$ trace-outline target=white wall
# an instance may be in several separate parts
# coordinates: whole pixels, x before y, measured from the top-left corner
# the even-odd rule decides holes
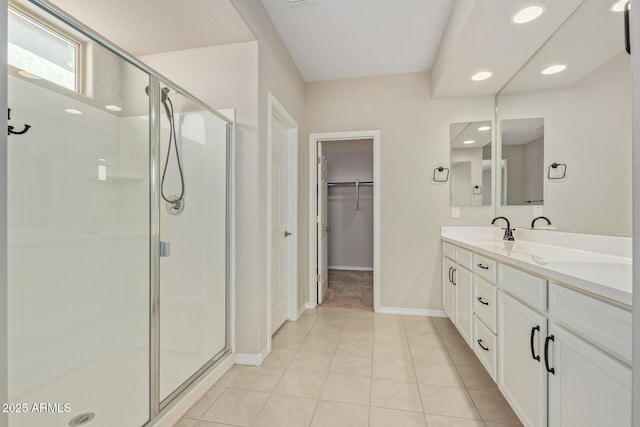
[[[267,341],[267,285],[267,249],[266,238],[268,227],[266,211],[267,203],[267,143],[269,130],[267,125],[268,93],[271,92],[298,124],[302,124],[302,114],[304,103],[304,82],[288,51],[279,36],[261,2],[253,0],[230,0],[255,36],[259,44],[258,63],[258,139],[245,148],[251,152],[246,152],[243,159],[238,152],[238,165],[246,165],[244,180],[249,186],[238,187],[238,196],[243,198],[237,204],[238,213],[237,248],[238,255],[237,270],[238,332],[238,351],[244,353],[258,353],[265,348]],[[304,282],[298,282],[298,307],[302,306],[308,299],[306,276],[301,276],[299,271],[299,277],[306,277]],[[308,244],[306,234],[299,230],[307,230],[299,226],[297,233],[299,245],[303,246]],[[299,197],[304,190],[300,184]]]
[[[369,270],[373,270],[373,186],[362,186],[359,190],[360,210],[356,210],[355,187],[329,187],[328,196],[328,217],[330,229],[328,243],[328,258],[329,268],[343,268]],[[373,181],[373,140],[353,141],[323,142],[323,154],[327,160],[327,168],[328,182],[363,181]]]
[[[629,58],[626,52],[618,55],[572,87],[562,90],[536,92],[499,96],[498,101],[498,112],[499,120],[520,118],[543,117],[545,122],[544,173],[545,178],[544,213],[560,230],[586,233],[630,235],[632,224],[631,189],[631,88]],[[528,227],[533,216],[533,207],[499,207],[498,212],[512,220],[515,226]],[[562,180],[546,180],[547,167],[554,162],[567,164],[567,178]]]
[[[381,131],[381,248],[381,306],[441,310],[441,258],[440,225],[488,224],[493,217],[493,207],[463,208],[461,218],[455,219],[450,218],[449,183],[437,184],[432,182],[433,169],[439,166],[449,166],[450,149],[449,136],[451,122],[488,121],[493,117],[494,97],[486,97],[440,100],[431,100],[430,73],[424,72],[398,75],[306,83],[303,139],[308,139],[308,133],[380,129]],[[301,144],[300,188],[306,193],[300,198],[300,228],[305,230],[309,228],[308,197],[308,144]],[[300,277],[308,281],[308,244],[302,244],[300,252]]]

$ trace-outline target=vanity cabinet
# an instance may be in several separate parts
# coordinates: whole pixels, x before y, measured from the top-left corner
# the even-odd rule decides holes
[[[549,342],[548,361],[551,372],[548,373],[548,427],[576,427],[631,426],[631,372],[629,368],[554,322],[549,322]]]
[[[444,257],[443,258],[443,306],[445,312],[457,328],[469,346],[472,346],[473,334],[473,320],[472,315],[473,293],[473,279],[471,271],[473,263],[472,253],[464,249],[460,248],[444,243],[443,248]]]
[[[446,312],[489,373],[525,427],[572,427],[631,426],[631,357],[632,325],[631,312],[626,308],[596,296],[562,285],[551,282],[528,272],[466,249],[444,242],[443,253],[452,255],[455,259],[443,258],[444,276],[451,269],[450,281],[443,277],[443,300]]]
[[[525,426],[542,426],[546,424],[547,404],[547,374],[544,364],[542,354],[547,333],[547,319],[545,315],[524,304],[505,293],[501,292],[498,299],[498,386],[509,402]]]

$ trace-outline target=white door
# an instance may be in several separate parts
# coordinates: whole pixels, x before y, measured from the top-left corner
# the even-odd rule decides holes
[[[455,266],[454,262],[445,257],[443,259],[443,307],[445,312],[451,321],[455,323],[455,299],[456,295],[455,282]]]
[[[328,289],[328,211],[327,204],[328,194],[327,171],[327,163],[326,159],[322,154],[322,144],[318,143],[318,161],[317,165],[318,171],[318,207],[317,218],[318,264],[318,280],[317,293],[318,304],[321,304]]]
[[[544,364],[544,345],[547,329],[547,320],[545,316],[504,293],[499,291],[498,302],[498,386],[524,425],[528,427],[545,427],[547,423],[547,374]]]
[[[456,326],[467,343],[471,348],[473,345],[473,340],[472,335],[473,331],[472,324],[473,319],[472,288],[472,276],[471,272],[460,266],[456,266],[455,275],[456,299],[455,303],[456,307],[455,311],[456,315]]]
[[[271,223],[272,236],[271,257],[272,262],[271,271],[271,304],[272,334],[287,320],[288,304],[288,245],[290,232],[287,228],[288,222],[288,130],[275,116],[272,121],[272,165],[272,197],[271,204],[272,208]]]
[[[548,373],[549,389],[549,427],[589,427],[612,426],[631,426],[631,369],[597,349],[572,333],[551,322],[549,328],[549,336],[554,338],[550,345],[549,358],[548,362],[554,373]]]

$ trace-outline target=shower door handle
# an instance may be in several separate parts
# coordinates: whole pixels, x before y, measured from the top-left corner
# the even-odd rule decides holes
[[[159,256],[162,257],[169,257],[170,255],[170,242],[166,241],[161,241],[160,243],[159,252]]]

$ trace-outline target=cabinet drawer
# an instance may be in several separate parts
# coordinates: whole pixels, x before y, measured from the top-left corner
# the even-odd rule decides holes
[[[472,252],[458,247],[456,249],[456,263],[464,267],[470,271],[472,271],[473,261],[473,257]]]
[[[582,335],[595,345],[621,358],[630,365],[632,357],[632,313],[624,309],[564,287],[554,283],[549,283],[549,313],[550,317]]]
[[[547,281],[511,267],[499,263],[498,270],[498,287],[521,300],[527,304],[545,312],[547,308]]]
[[[497,336],[476,316],[474,316],[474,350],[479,359],[486,369],[495,382],[496,381],[497,363]]]
[[[497,294],[497,288],[485,280],[477,276],[474,279],[474,290],[473,307],[475,315],[479,318],[495,333],[496,332]]]
[[[474,273],[482,277],[488,281],[492,283],[496,283],[496,278],[497,262],[486,257],[474,253],[474,260],[473,269]]]
[[[455,261],[456,257],[456,247],[453,245],[446,242],[443,242],[443,255],[448,258],[454,261]]]

